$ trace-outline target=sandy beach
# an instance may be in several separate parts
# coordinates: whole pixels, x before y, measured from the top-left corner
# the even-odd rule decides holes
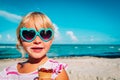
[[[68,64],[68,68],[67,70],[70,80],[120,80],[120,58],[105,58],[89,57],[70,57],[72,58],[68,57],[70,58],[53,58],[56,60],[60,62],[62,62]],[[1,66],[0,64],[0,71],[1,71],[6,67],[16,63],[20,61],[24,61],[26,59],[1,59],[0,62]]]

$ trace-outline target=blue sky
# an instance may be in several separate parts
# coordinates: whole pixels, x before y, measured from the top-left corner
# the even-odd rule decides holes
[[[32,11],[40,11],[46,14],[52,21],[53,22],[56,29],[54,44],[120,44],[120,1],[118,0],[0,0],[0,43],[16,43],[16,29],[22,17],[23,16]]]

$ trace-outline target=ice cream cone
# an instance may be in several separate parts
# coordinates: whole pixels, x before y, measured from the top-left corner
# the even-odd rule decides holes
[[[40,80],[52,80],[51,77],[52,77],[53,69],[50,69],[42,68],[38,71],[39,79]]]

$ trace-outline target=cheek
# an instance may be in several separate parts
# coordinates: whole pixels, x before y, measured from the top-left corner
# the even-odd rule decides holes
[[[49,50],[49,48],[50,48],[52,43],[50,42],[46,42],[45,45],[46,49]]]
[[[25,50],[27,50],[27,47],[31,46],[30,45],[30,43],[26,42],[22,42],[22,45]]]

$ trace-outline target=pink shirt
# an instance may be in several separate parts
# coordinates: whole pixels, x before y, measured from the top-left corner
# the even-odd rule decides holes
[[[17,64],[16,64],[12,66],[10,66],[6,68],[1,72],[0,73],[0,80],[38,80],[38,70],[36,70],[32,72],[24,74],[19,73],[17,69]],[[54,71],[51,78],[54,80],[57,76],[58,74],[59,73],[63,70],[61,69],[66,69],[67,68],[67,64],[57,62],[57,61],[50,59],[43,65],[39,67],[41,68],[42,66],[47,67],[51,67],[53,70]]]

